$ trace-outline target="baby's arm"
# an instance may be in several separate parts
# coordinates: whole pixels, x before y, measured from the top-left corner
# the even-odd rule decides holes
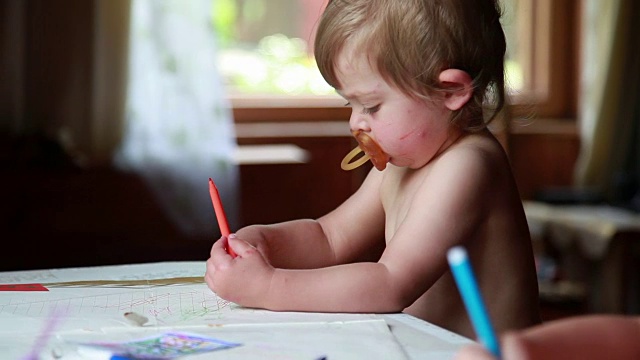
[[[231,235],[228,240],[237,255],[235,259],[225,252],[226,238],[214,244],[207,265],[205,279],[210,288],[220,297],[247,307],[263,308],[279,311],[355,312],[389,312],[402,310],[404,303],[395,296],[399,293],[393,289],[394,278],[383,264],[368,262],[346,264],[314,269],[277,269],[269,265],[258,251],[249,244]]]
[[[314,268],[331,265],[335,262],[330,244],[319,222],[311,219],[301,219],[268,225],[251,225],[237,231],[236,236],[241,239],[256,247],[257,249],[273,267],[279,268],[294,269]]]
[[[219,296],[245,306],[292,311],[347,312],[398,312],[410,305],[434,283],[447,269],[445,253],[448,248],[472,235],[485,212],[480,203],[483,195],[483,182],[490,181],[490,175],[475,173],[482,170],[482,166],[455,158],[446,163],[453,164],[433,168],[432,173],[445,172],[431,177],[429,181],[422,181],[409,192],[400,195],[403,199],[390,206],[394,211],[388,215],[397,222],[392,224],[392,237],[379,262],[351,262],[369,246],[375,246],[384,238],[385,215],[380,198],[381,193],[382,173],[371,173],[357,192],[337,209],[318,220],[332,252],[335,266],[304,270],[275,268],[267,266],[262,254],[249,247],[240,236],[230,240],[230,246],[240,255],[235,260],[225,253],[222,245],[214,245],[207,267],[207,282]],[[311,258],[312,253],[296,248]],[[390,194],[393,203],[397,194]],[[288,256],[297,256],[290,251]]]
[[[286,269],[311,269],[355,261],[370,260],[377,261],[384,247],[384,213],[380,204],[378,190],[381,174],[373,169],[356,193],[335,210],[317,220],[307,219],[294,220],[270,225],[251,225],[236,231],[237,237],[256,247],[273,267]]]
[[[224,252],[227,239],[223,238],[214,244],[207,265],[206,279],[208,284],[219,296],[246,306],[268,308],[274,310],[357,311],[364,309],[351,291],[369,286],[371,292],[379,287],[379,280],[385,276],[375,276],[375,271],[385,270],[384,266],[373,262],[329,267],[328,265],[344,264],[362,259],[363,255],[370,255],[373,249],[379,253],[384,246],[384,212],[380,201],[379,190],[382,174],[373,169],[357,192],[335,210],[317,220],[299,220],[273,225],[248,227],[237,232],[236,237],[228,240],[238,257],[234,259]]]

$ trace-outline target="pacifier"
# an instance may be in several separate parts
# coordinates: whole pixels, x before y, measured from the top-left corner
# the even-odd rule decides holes
[[[368,160],[370,160],[377,170],[381,171],[386,168],[386,164],[390,158],[372,138],[360,130],[356,130],[352,132],[359,145],[345,156],[341,163],[341,168],[347,171],[352,170],[362,165]],[[352,162],[353,159],[363,151],[364,155]]]

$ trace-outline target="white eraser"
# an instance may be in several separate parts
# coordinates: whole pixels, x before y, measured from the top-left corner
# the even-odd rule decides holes
[[[127,320],[133,324],[138,326],[142,326],[150,320],[146,317],[142,315],[135,312],[127,312],[123,315]]]

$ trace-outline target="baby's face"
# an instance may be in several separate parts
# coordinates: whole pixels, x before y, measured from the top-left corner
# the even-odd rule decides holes
[[[342,88],[337,90],[340,95],[344,97],[352,108],[352,112],[349,123],[352,134],[365,134],[370,138],[365,140],[374,142],[373,149],[377,145],[385,156],[379,158],[394,165],[415,168],[420,168],[429,162],[449,137],[449,121],[450,111],[437,99],[430,101],[419,100],[409,96],[387,83],[369,64],[366,57],[358,54],[354,56],[347,51],[338,58],[337,72]],[[379,171],[385,168],[378,161],[373,163]]]

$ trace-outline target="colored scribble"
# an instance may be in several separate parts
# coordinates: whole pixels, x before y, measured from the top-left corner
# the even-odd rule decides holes
[[[93,342],[78,344],[87,347],[104,349],[121,356],[131,357],[137,359],[152,359],[159,360],[172,359],[181,356],[190,355],[236,347],[241,345],[241,344],[184,332],[169,332],[155,336],[142,338],[137,340],[122,342]]]

